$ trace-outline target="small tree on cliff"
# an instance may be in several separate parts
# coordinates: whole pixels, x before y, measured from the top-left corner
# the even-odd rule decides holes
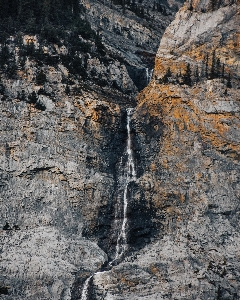
[[[205,60],[205,76],[208,80],[208,65],[209,57],[207,53]]]
[[[228,88],[232,88],[232,85],[230,73],[229,72],[227,82],[227,86]]]
[[[222,67],[221,75],[222,81],[224,81],[225,73],[225,66],[223,62]]]
[[[194,78],[194,79],[196,83],[198,83],[200,79],[199,74],[199,68],[197,64],[195,71]]]
[[[36,83],[39,85],[44,85],[46,81],[46,76],[43,71],[42,69],[37,75],[36,78]]]
[[[183,84],[189,85],[190,86],[192,85],[191,72],[190,64],[188,62],[187,66],[186,71],[183,77]]]
[[[215,49],[212,54],[212,61],[210,73],[210,79],[214,79],[216,76],[216,54]]]
[[[170,67],[169,67],[166,72],[162,79],[162,81],[165,85],[166,84],[169,82],[169,78],[173,77],[172,76],[172,73]]]

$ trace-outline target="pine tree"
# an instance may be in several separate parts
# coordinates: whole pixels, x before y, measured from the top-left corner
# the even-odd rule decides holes
[[[205,67],[204,62],[201,67],[200,77],[202,80],[205,76]]]
[[[0,95],[4,95],[5,91],[5,87],[2,81],[1,76],[0,79]]]
[[[22,90],[21,95],[21,99],[22,101],[26,101],[26,95],[24,90]]]
[[[126,5],[125,0],[122,0],[122,7],[123,13],[125,13],[125,9],[126,9],[125,5],[125,3]]]
[[[217,58],[216,63],[216,74],[215,74],[217,78],[220,78],[221,76],[221,67],[220,58]]]
[[[42,103],[39,101],[38,100],[35,104],[35,108],[39,110],[45,111],[46,110],[46,106]]]
[[[35,91],[33,91],[28,97],[29,103],[31,103],[36,104],[38,100],[38,99],[37,95]]]
[[[6,46],[6,45],[2,47],[0,54],[0,67],[2,67],[6,64],[7,64],[9,60],[11,57],[11,55],[9,51],[8,46]]]
[[[215,9],[216,0],[210,0],[210,4],[212,11]]]
[[[65,93],[68,95],[70,95],[70,88],[68,84],[65,89]]]
[[[191,12],[193,9],[192,0],[190,0],[190,4],[189,9]]]
[[[169,78],[173,77],[172,76],[172,73],[170,67],[169,67],[166,72],[162,79],[162,81],[165,85],[166,84],[169,82]]]
[[[225,67],[224,62],[222,65],[221,78],[224,79],[225,75]]]
[[[191,70],[189,62],[187,65],[186,71],[183,77],[183,84],[185,84],[190,86],[192,85],[191,74]]]
[[[195,75],[194,73],[195,77],[194,75],[195,79],[195,82],[198,83],[199,81],[199,69],[197,64],[195,71]]]
[[[212,61],[210,73],[210,79],[214,79],[216,76],[216,54],[215,49],[212,54]]]
[[[154,0],[153,9],[151,10],[155,11],[156,7],[156,2]]]
[[[205,76],[208,80],[208,64],[209,58],[208,53],[205,59]]]
[[[228,88],[232,88],[231,76],[229,72],[227,82],[227,86]]]
[[[6,223],[3,227],[3,230],[12,230],[12,229],[7,221]]]

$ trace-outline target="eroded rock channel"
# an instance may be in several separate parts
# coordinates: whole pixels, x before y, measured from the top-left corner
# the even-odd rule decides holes
[[[136,250],[139,250],[148,244],[156,231],[156,227],[153,223],[154,211],[152,207],[148,207],[138,184],[138,176],[141,171],[137,164],[137,158],[135,152],[137,147],[133,145],[135,132],[132,127],[132,116],[134,112],[134,108],[127,108],[124,115],[125,119],[126,139],[122,156],[120,158],[116,167],[116,189],[114,193],[114,200],[110,208],[100,211],[103,215],[99,221],[98,226],[95,230],[98,233],[97,238],[99,239],[98,244],[108,255],[108,261],[100,269],[89,276],[83,283],[81,289],[80,283],[76,281],[72,294],[72,299],[78,298],[82,300],[86,300],[97,299],[94,293],[94,280],[95,276],[99,278],[101,274],[111,270],[112,266],[117,266],[126,256],[133,255]],[[105,220],[105,216],[113,209],[112,219]],[[105,227],[106,232],[102,231],[102,235],[99,235],[101,227]]]

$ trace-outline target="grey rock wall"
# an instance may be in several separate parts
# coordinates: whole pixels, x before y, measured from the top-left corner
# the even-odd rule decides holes
[[[122,150],[121,115],[121,111],[119,107],[104,100],[93,94],[84,92],[81,96],[63,98],[44,111],[40,111],[31,104],[14,99],[1,102],[1,215],[0,219],[1,237],[1,267],[0,286],[7,289],[10,295],[8,299],[71,299],[71,288],[75,280],[75,273],[97,270],[107,260],[107,256],[97,245],[97,235],[91,242],[82,236],[91,235],[92,230],[97,226],[99,209],[111,204],[115,184],[114,173],[114,168]]]
[[[117,199],[123,194],[120,182],[122,160],[126,160],[126,107],[134,106],[134,96],[137,91],[136,85],[138,72],[146,75],[145,68],[151,66],[151,60],[163,30],[173,17],[150,12],[151,22],[146,23],[128,10],[124,15],[120,6],[110,7],[106,1],[85,1],[86,14],[95,29],[100,29],[107,52],[107,62],[87,53],[81,56],[83,61],[87,60],[87,72],[91,78],[85,81],[80,77],[69,76],[69,70],[60,63],[55,66],[42,65],[47,80],[43,86],[37,85],[35,79],[40,69],[34,60],[28,59],[23,69],[18,70],[18,78],[10,79],[2,73],[1,80],[6,90],[0,97],[1,104],[0,151],[0,297],[7,300],[66,299],[80,299],[84,281],[93,274],[89,289],[89,299],[150,299],[235,300],[239,298],[240,267],[239,262],[239,189],[240,185],[239,148],[239,103],[237,85],[228,90],[220,79],[206,80],[192,87],[169,84],[165,85],[159,84],[158,80],[164,68],[180,61],[186,63],[200,52],[191,48],[203,33],[204,41],[211,41],[214,35],[224,32],[223,48],[218,48],[219,55],[225,46],[231,58],[228,63],[229,70],[236,75],[238,61],[235,39],[237,30],[236,17],[236,3],[224,2],[220,8],[201,12],[207,1],[193,1],[191,11],[187,3],[167,30],[158,52],[153,80],[139,96],[131,127],[134,159],[137,173],[137,180],[129,186],[128,225],[128,250],[121,261],[109,266],[108,261],[114,258],[117,237],[122,219],[114,220]],[[44,109],[19,96],[23,90],[28,97],[34,90]],[[179,3],[175,1],[164,1],[168,11]],[[96,82],[100,79],[108,81],[109,85],[104,87]],[[204,23],[209,24],[208,31],[202,31]],[[66,79],[72,81],[67,92]],[[226,35],[233,30],[234,36]],[[144,8],[149,4],[143,1]],[[46,92],[39,92],[42,87]]]

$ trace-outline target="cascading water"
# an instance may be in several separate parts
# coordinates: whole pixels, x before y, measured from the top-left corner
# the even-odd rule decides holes
[[[147,86],[151,80],[153,74],[153,70],[152,68],[149,72],[149,68],[146,68],[146,76]]]
[[[154,70],[152,69],[151,68],[149,75],[149,83],[151,81],[153,74]]]
[[[127,162],[127,166],[126,170],[124,187],[123,202],[123,221],[122,225],[121,230],[118,236],[116,249],[116,253],[114,261],[122,257],[122,255],[126,252],[127,248],[127,217],[128,199],[127,195],[128,193],[128,189],[129,183],[136,180],[136,174],[133,156],[132,146],[131,135],[131,116],[133,113],[133,109],[128,107],[127,112],[127,157],[128,155]]]
[[[91,276],[87,278],[84,284],[81,297],[81,300],[88,300],[88,293],[89,285],[90,281],[93,276],[92,274]]]
[[[126,151],[127,157],[127,162],[125,170],[123,176],[123,181],[122,183],[124,187],[123,198],[123,220],[120,232],[117,239],[116,251],[115,258],[109,264],[111,267],[114,262],[118,261],[123,256],[127,249],[127,225],[128,221],[127,217],[128,201],[128,188],[130,183],[136,181],[136,172],[135,167],[132,147],[131,132],[131,117],[134,111],[133,108],[128,108],[127,111],[127,147]],[[88,296],[89,286],[91,278],[96,274],[102,272],[97,272],[86,279],[83,288],[82,293],[81,300],[88,300]],[[121,166],[122,164],[122,157],[121,159]]]

